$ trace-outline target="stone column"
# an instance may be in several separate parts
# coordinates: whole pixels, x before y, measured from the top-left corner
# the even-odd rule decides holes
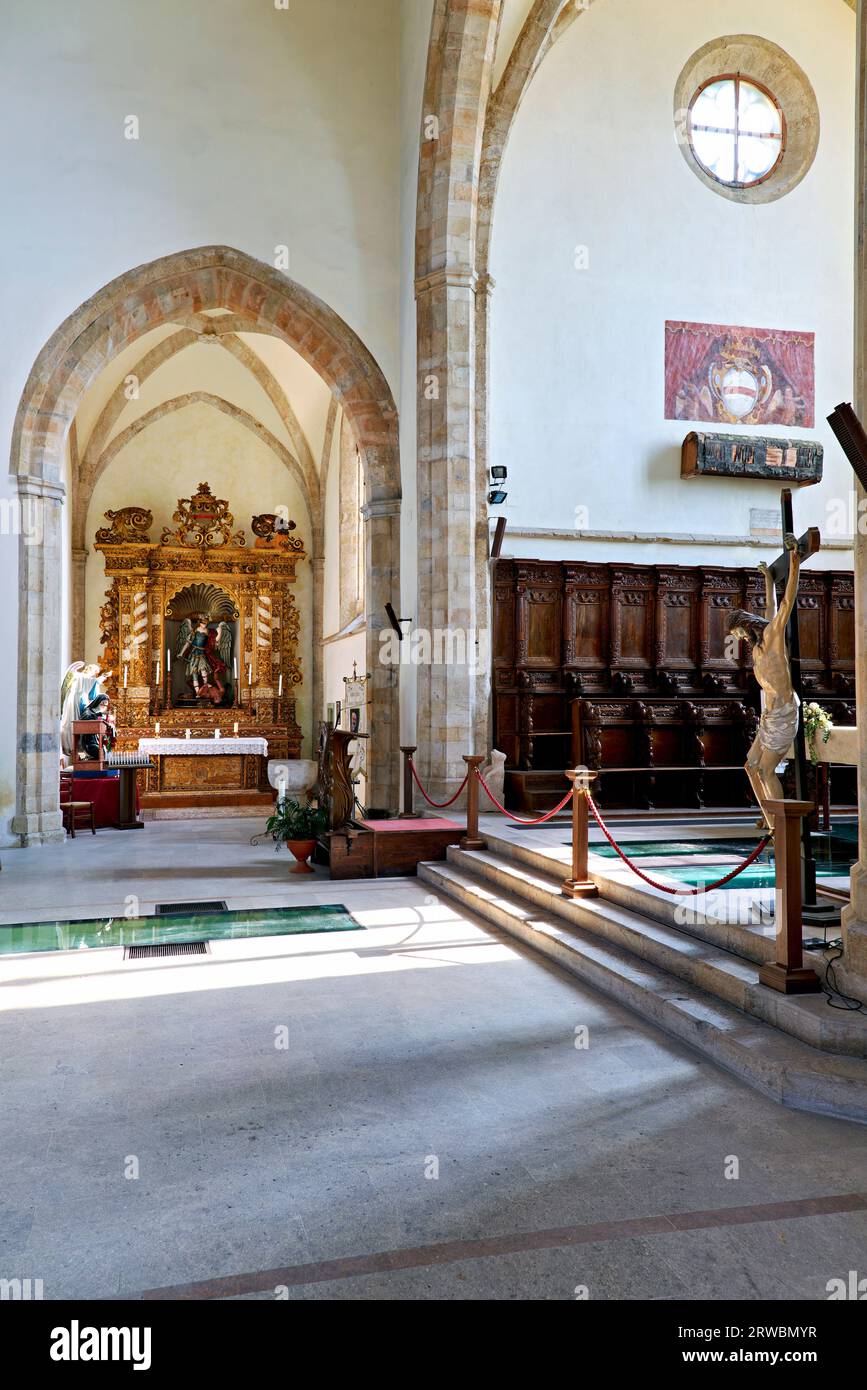
[[[19,611],[27,612],[27,622],[20,625],[18,636],[17,792],[12,829],[24,846],[61,842],[65,837],[59,806],[60,645],[58,640],[61,605],[62,545],[61,509],[66,491],[61,482],[20,474],[17,479],[22,518],[19,546],[19,587],[28,600]]]
[[[85,605],[86,583],[86,564],[89,551],[85,548],[73,548],[71,559],[71,660],[86,660],[84,651],[85,639]]]
[[[480,620],[486,625],[486,614],[479,612],[476,564],[478,495],[475,476],[474,413],[476,275],[471,269],[443,268],[420,278],[416,283],[419,351],[418,503],[419,595],[416,628],[427,634],[431,660],[419,662],[417,740],[421,775],[433,798],[440,801],[460,783],[465,771],[464,757],[476,751],[478,685],[475,661],[475,644]],[[460,663],[453,659],[463,642],[467,659]]]
[[[324,557],[320,548],[312,558],[312,597],[311,614],[312,636],[312,697],[311,720],[311,745],[309,756],[314,757],[320,719],[324,718],[323,695],[323,645]]]
[[[846,987],[867,1000],[867,538],[857,525],[854,543],[855,565],[856,694],[859,753],[858,776],[859,828],[859,857],[851,872],[851,902],[843,914],[844,959]],[[867,12],[862,2],[858,7],[857,72],[856,184],[854,406],[861,419],[867,418]],[[856,483],[859,505],[864,499],[864,491]],[[855,514],[861,516],[860,504]]]
[[[399,666],[382,661],[380,630],[390,627],[385,608],[386,601],[398,608],[400,601],[400,498],[368,500],[362,510],[364,520],[367,672],[371,677],[371,698],[368,731],[371,736],[368,747],[368,799],[371,806],[397,810],[399,806],[400,764]]]

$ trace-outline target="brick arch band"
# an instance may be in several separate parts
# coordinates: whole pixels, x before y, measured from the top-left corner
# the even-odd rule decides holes
[[[31,371],[20,402],[13,431],[11,469],[30,520],[19,539],[19,602],[16,812],[12,828],[26,846],[63,838],[58,796],[62,507],[64,456],[68,432],[88,386],[117,354],[151,329],[209,309],[226,309],[250,332],[268,333],[288,343],[326,381],[350,422],[364,465],[366,496],[364,517],[368,666],[372,679],[371,725],[377,732],[370,754],[370,797],[374,805],[397,803],[399,719],[397,670],[380,664],[378,634],[385,621],[385,602],[399,603],[400,472],[397,413],[391,392],[377,363],[354,331],[323,301],[265,263],[228,247],[208,247],[167,256],[121,275],[74,311],[45,344]]]

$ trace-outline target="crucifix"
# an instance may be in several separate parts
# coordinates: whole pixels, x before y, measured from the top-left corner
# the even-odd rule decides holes
[[[786,636],[792,688],[800,703],[800,713],[794,738],[794,799],[800,801],[808,800],[808,763],[803,718],[803,700],[798,606],[796,595],[786,629]],[[801,823],[802,845],[802,902],[805,921],[823,922],[836,915],[838,909],[816,902],[816,868],[809,817],[803,817]],[[792,551],[787,548],[768,568],[768,577],[775,587],[785,589],[790,573]],[[821,549],[821,536],[818,528],[810,527],[796,542],[801,563]],[[782,536],[791,536],[794,532],[792,489],[784,488],[781,493]]]

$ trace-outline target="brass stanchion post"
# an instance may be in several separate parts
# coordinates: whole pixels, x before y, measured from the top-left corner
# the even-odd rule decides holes
[[[597,774],[580,767],[566,771],[565,775],[572,785],[572,876],[563,882],[561,893],[569,897],[593,896],[599,893],[596,884],[590,879],[588,866],[589,846],[589,809],[588,796],[592,781],[596,779]]]
[[[411,762],[412,755],[417,751],[416,746],[401,746],[400,750],[403,755],[403,808],[401,814],[401,819],[418,818],[418,814],[413,810],[413,782]]]
[[[468,770],[467,793],[467,816],[466,833],[459,843],[462,850],[483,850],[487,848],[487,842],[479,837],[478,817],[479,813],[479,784],[477,776],[477,769],[486,760],[480,755],[462,755]]]

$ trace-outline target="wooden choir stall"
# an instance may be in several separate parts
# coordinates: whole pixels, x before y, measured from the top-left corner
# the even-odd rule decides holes
[[[244,530],[237,530],[226,500],[215,498],[204,482],[193,497],[179,499],[171,527],[164,528],[159,541],[151,541],[152,512],[136,506],[105,514],[109,525],[98,530],[94,547],[103,554],[109,583],[101,613],[102,665],[113,673],[106,684],[116,713],[118,749],[141,751],[152,763],[140,776],[141,801],[144,808],[272,804],[267,774],[267,758],[290,759],[300,757],[302,733],[296,719],[295,691],[303,678],[298,650],[300,618],[292,593],[298,566],[306,557],[302,540],[292,534],[296,526],[268,514],[251,519],[255,542],[249,547]]]
[[[564,768],[581,764],[598,771],[597,798],[607,807],[744,807],[752,802],[743,764],[757,725],[760,704],[747,653],[729,639],[728,622],[735,608],[764,612],[764,584],[756,569],[500,559],[493,566],[493,667],[494,745],[507,756],[506,791],[512,809],[546,810],[562,796]],[[854,585],[851,572],[803,570],[798,600],[803,698],[820,701],[836,725],[851,725],[855,719]],[[852,805],[856,796],[853,771],[839,767],[833,777],[835,801]]]

